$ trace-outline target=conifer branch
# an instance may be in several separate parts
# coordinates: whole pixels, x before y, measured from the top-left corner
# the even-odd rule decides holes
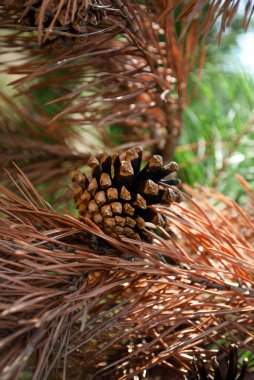
[[[192,368],[192,359],[200,355],[205,361],[215,355],[214,342],[222,352],[228,353],[229,343],[237,344],[239,353],[247,350],[253,353],[253,281],[254,276],[253,253],[254,226],[248,213],[222,195],[200,189],[198,194],[192,190],[184,203],[157,207],[171,222],[161,230],[166,238],[155,236],[152,244],[126,238],[119,241],[104,233],[91,222],[84,223],[69,215],[61,216],[47,204],[22,172],[17,167],[17,178],[12,180],[20,195],[15,194],[7,188],[1,188],[0,203],[1,213],[0,233],[1,289],[0,322],[1,345],[0,365],[2,379],[9,380],[26,369],[37,379],[48,378],[53,372],[58,376],[77,377],[81,374],[99,378],[125,379],[139,374],[169,376],[182,379]],[[211,198],[220,200],[220,207],[215,206]],[[107,155],[100,158],[107,167]]]
[[[186,92],[188,76],[195,68],[201,68],[204,61],[204,44],[206,35],[218,18],[222,16],[221,27],[218,37],[231,24],[239,4],[228,0],[213,2],[197,0],[169,3],[163,0],[142,3],[131,1],[92,1],[62,0],[56,3],[50,0],[17,2],[6,0],[0,8],[0,26],[4,31],[0,38],[7,52],[11,49],[25,56],[25,62],[14,66],[10,65],[9,72],[22,76],[12,84],[18,85],[20,91],[32,93],[34,89],[49,87],[59,89],[53,102],[61,104],[62,110],[53,116],[53,120],[67,116],[70,124],[77,122],[84,126],[93,125],[100,132],[108,147],[113,148],[114,143],[107,133],[108,129],[121,125],[121,133],[118,137],[117,144],[125,142],[131,143],[152,141],[153,154],[161,154],[165,161],[171,160],[181,132],[181,115],[186,99]],[[247,28],[253,9],[253,1],[248,1],[242,25]]]

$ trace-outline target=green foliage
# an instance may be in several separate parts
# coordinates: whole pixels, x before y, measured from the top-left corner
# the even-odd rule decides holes
[[[254,101],[254,79],[242,71],[233,72],[208,63],[205,65],[201,81],[196,83],[198,91],[185,111],[183,121],[183,134],[174,159],[180,164],[180,171],[179,175],[181,179],[191,185],[197,182],[205,186],[211,186],[237,200],[243,192],[240,185],[238,185],[234,175],[238,173],[254,185],[253,149],[254,141],[254,118],[252,112]]]

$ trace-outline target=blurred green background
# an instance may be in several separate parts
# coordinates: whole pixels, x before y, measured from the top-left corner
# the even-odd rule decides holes
[[[216,26],[210,35],[208,41],[206,61],[202,73],[201,80],[197,80],[197,73],[193,74],[190,80],[190,88],[196,85],[196,92],[190,95],[189,103],[185,110],[183,118],[183,133],[174,159],[180,164],[179,177],[185,182],[191,185],[198,183],[202,185],[212,187],[240,202],[244,200],[244,191],[235,177],[236,173],[241,174],[253,187],[254,183],[254,68],[254,56],[251,52],[254,45],[253,23],[246,34],[242,31],[240,21],[238,17],[223,36],[219,45],[215,44],[216,34]]]

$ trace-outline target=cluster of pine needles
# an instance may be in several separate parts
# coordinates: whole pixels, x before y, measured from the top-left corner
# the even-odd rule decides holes
[[[182,112],[188,98],[188,78],[193,71],[200,70],[205,60],[205,38],[215,22],[219,20],[218,40],[224,30],[231,25],[239,5],[239,1],[220,0],[213,2],[206,0],[177,1],[171,4],[164,0],[142,1],[128,0],[63,0],[59,1],[39,0],[4,0],[0,6],[0,34],[1,54],[6,63],[5,72],[18,77],[11,83],[22,95],[33,95],[39,91],[49,93],[46,103],[55,109],[50,116],[51,124],[60,119],[70,126],[78,125],[85,131],[95,124],[101,140],[111,149],[122,144],[139,145],[141,141],[166,160],[172,159],[182,128]],[[253,1],[248,1],[245,5],[243,28],[247,28],[253,12]],[[112,140],[112,128],[116,136]]]
[[[176,178],[163,179],[178,167],[171,161],[182,130],[182,113],[192,89],[187,88],[189,75],[195,71],[199,74],[205,59],[205,39],[215,22],[219,21],[218,40],[234,18],[240,1],[220,0],[216,1],[198,0],[169,2],[164,0],[141,1],[131,0],[4,0],[0,5],[1,73],[16,76],[12,83],[13,99],[0,92],[0,166],[8,170],[1,172],[0,206],[0,380],[87,379],[123,379],[249,380],[254,378],[254,192],[242,178],[238,177],[249,198],[245,208],[215,191],[199,187],[195,190],[183,184],[181,191],[174,187],[180,183]],[[89,161],[93,174],[88,180],[83,174],[74,176],[74,196],[80,216],[75,215],[71,189],[66,186],[70,171],[83,168]],[[245,3],[243,28],[247,28],[254,10],[253,0]],[[108,196],[116,190],[115,210]],[[91,157],[106,147],[110,154]],[[146,222],[154,224],[150,231],[145,231]],[[106,174],[108,183],[102,181],[102,174]],[[148,166],[141,167],[142,156]]]
[[[60,215],[46,203],[18,167],[15,179],[8,175],[17,189],[15,193],[2,186],[0,199],[1,217],[0,229],[1,291],[1,353],[0,357],[1,379],[19,379],[26,372],[30,373],[33,379],[58,378],[130,379],[143,377],[153,379],[161,373],[162,378],[213,379],[215,363],[225,371],[230,344],[238,344],[238,357],[248,354],[252,359],[249,364],[249,371],[253,370],[254,339],[252,328],[254,321],[254,292],[253,288],[254,264],[253,259],[254,223],[248,212],[220,194],[199,188],[198,192],[185,187],[184,203],[157,207],[168,220],[168,226],[160,229],[160,235],[154,235],[153,244],[127,238],[116,239],[105,234],[91,222],[86,224],[69,215]],[[208,372],[205,378],[195,374],[194,368],[199,368],[192,359]],[[235,352],[234,356],[235,378],[240,366]]]

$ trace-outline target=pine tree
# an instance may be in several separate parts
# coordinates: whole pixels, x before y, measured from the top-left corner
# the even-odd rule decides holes
[[[169,2],[165,0],[148,1],[102,0],[5,0],[0,4],[1,48],[4,59],[3,72],[17,76],[11,85],[16,92],[11,100],[3,91],[0,97],[0,163],[7,171],[1,176],[0,203],[0,380],[25,379],[129,379],[133,378],[162,379],[209,379],[246,380],[253,376],[253,298],[254,258],[253,191],[244,180],[239,179],[249,196],[249,206],[246,210],[221,194],[199,187],[196,191],[183,184],[183,193],[177,187],[180,180],[166,177],[177,171],[177,164],[171,161],[182,129],[182,112],[188,101],[187,83],[190,73],[199,72],[204,62],[206,36],[217,19],[220,23],[218,40],[234,18],[240,2],[225,0],[214,2],[199,0]],[[252,1],[247,1],[242,27],[247,28],[254,9]],[[72,216],[72,194],[80,216]],[[73,190],[66,186],[72,169]]]

